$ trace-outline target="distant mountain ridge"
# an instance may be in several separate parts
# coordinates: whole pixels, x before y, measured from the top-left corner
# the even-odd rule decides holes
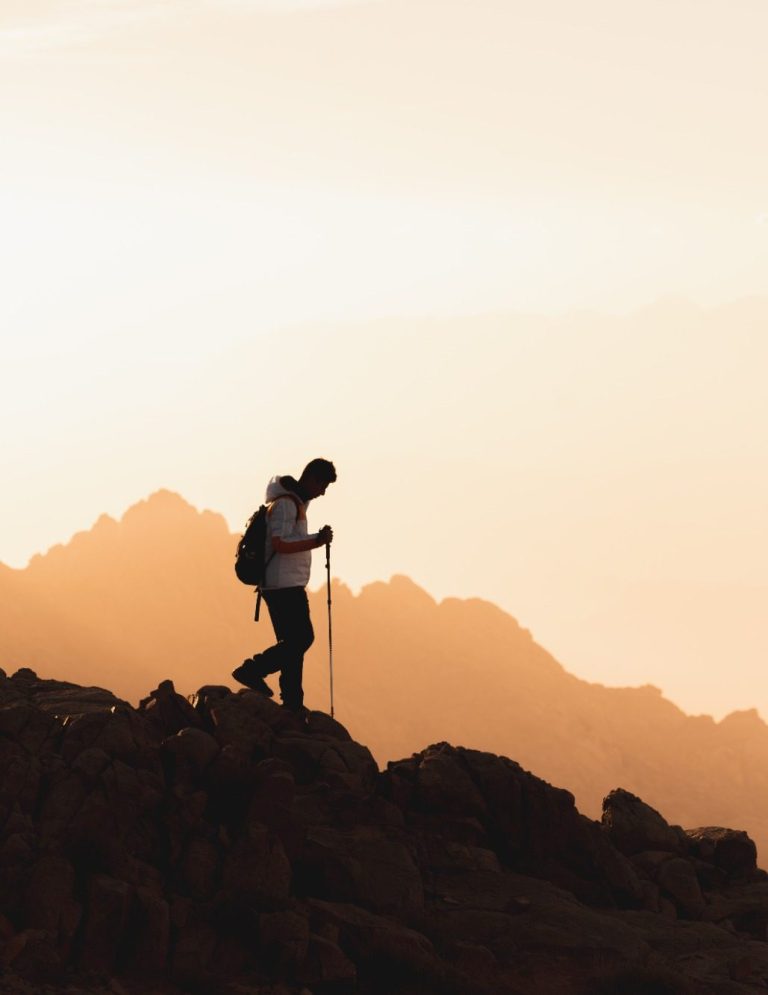
[[[510,756],[553,783],[572,790],[582,811],[598,816],[603,796],[619,783],[681,825],[728,825],[748,830],[762,852],[768,842],[768,728],[755,711],[734,712],[718,723],[708,716],[687,716],[653,687],[610,688],[573,677],[506,612],[480,599],[436,601],[406,577],[395,576],[388,582],[370,583],[356,597],[343,583],[334,582],[334,654],[336,712],[382,763],[442,740]],[[270,640],[269,620],[253,625],[253,594],[234,579],[232,567],[235,539],[221,515],[195,509],[178,495],[163,489],[128,509],[120,521],[102,515],[92,528],[34,558],[24,570],[0,568],[0,665],[9,672],[26,665],[43,675],[109,687],[134,703],[163,674],[185,693],[207,683],[235,685],[229,675],[235,665]],[[324,590],[310,595],[318,636],[304,666],[308,704],[327,709],[328,685]]]

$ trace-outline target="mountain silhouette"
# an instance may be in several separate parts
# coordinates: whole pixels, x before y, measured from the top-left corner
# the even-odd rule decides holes
[[[688,716],[653,687],[610,688],[571,676],[512,616],[484,600],[447,598],[439,603],[406,577],[366,585],[356,596],[343,583],[333,582],[335,701],[338,717],[369,746],[380,765],[446,739],[466,747],[511,756],[550,782],[570,789],[585,814],[598,817],[603,797],[617,785],[635,793],[679,825],[730,825],[749,831],[762,853],[768,842],[768,728],[754,710],[734,713],[717,723],[710,716]],[[231,669],[272,639],[268,619],[253,625],[253,593],[236,581],[232,567],[236,540],[221,515],[196,510],[178,495],[163,489],[128,509],[120,521],[102,515],[92,528],[34,558],[23,571],[0,567],[0,665],[8,672],[27,665],[41,675],[108,687],[134,704],[163,674],[185,694],[204,684],[233,684]],[[310,595],[317,639],[305,662],[305,697],[310,707],[328,708],[328,669],[324,589]]]

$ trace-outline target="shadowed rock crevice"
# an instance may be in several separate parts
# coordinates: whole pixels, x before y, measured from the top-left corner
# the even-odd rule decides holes
[[[135,708],[103,689],[41,679],[26,668],[0,680],[0,952],[4,991],[180,993],[203,992],[242,995],[449,993],[464,995],[612,992],[737,993],[764,990],[768,972],[768,883],[747,833],[718,827],[676,828],[640,799],[619,787],[606,797],[601,823],[579,814],[570,791],[551,786],[506,757],[439,743],[379,771],[369,751],[328,715],[312,711],[306,723],[254,692],[209,684],[186,700],[165,680]]]

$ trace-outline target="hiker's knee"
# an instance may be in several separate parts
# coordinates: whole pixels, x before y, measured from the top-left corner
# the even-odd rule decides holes
[[[314,641],[314,632],[310,623],[306,626],[296,630],[286,639],[286,644],[287,642],[296,653],[303,654],[310,648]]]
[[[302,651],[305,652],[310,648],[314,641],[314,631],[311,623],[306,630],[302,634],[301,642],[302,646]]]

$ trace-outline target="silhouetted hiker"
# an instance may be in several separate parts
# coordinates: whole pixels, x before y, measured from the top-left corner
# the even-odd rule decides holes
[[[326,459],[313,459],[304,469],[298,481],[290,476],[274,476],[267,485],[266,500],[268,507],[266,549],[267,564],[263,592],[277,640],[276,644],[246,660],[231,674],[237,681],[272,698],[273,692],[264,679],[269,674],[280,671],[279,682],[283,706],[297,712],[303,712],[302,674],[304,654],[313,643],[314,635],[305,587],[310,579],[311,551],[333,541],[333,531],[327,524],[317,533],[308,536],[306,510],[309,501],[324,494],[328,485],[337,480],[334,465]]]

